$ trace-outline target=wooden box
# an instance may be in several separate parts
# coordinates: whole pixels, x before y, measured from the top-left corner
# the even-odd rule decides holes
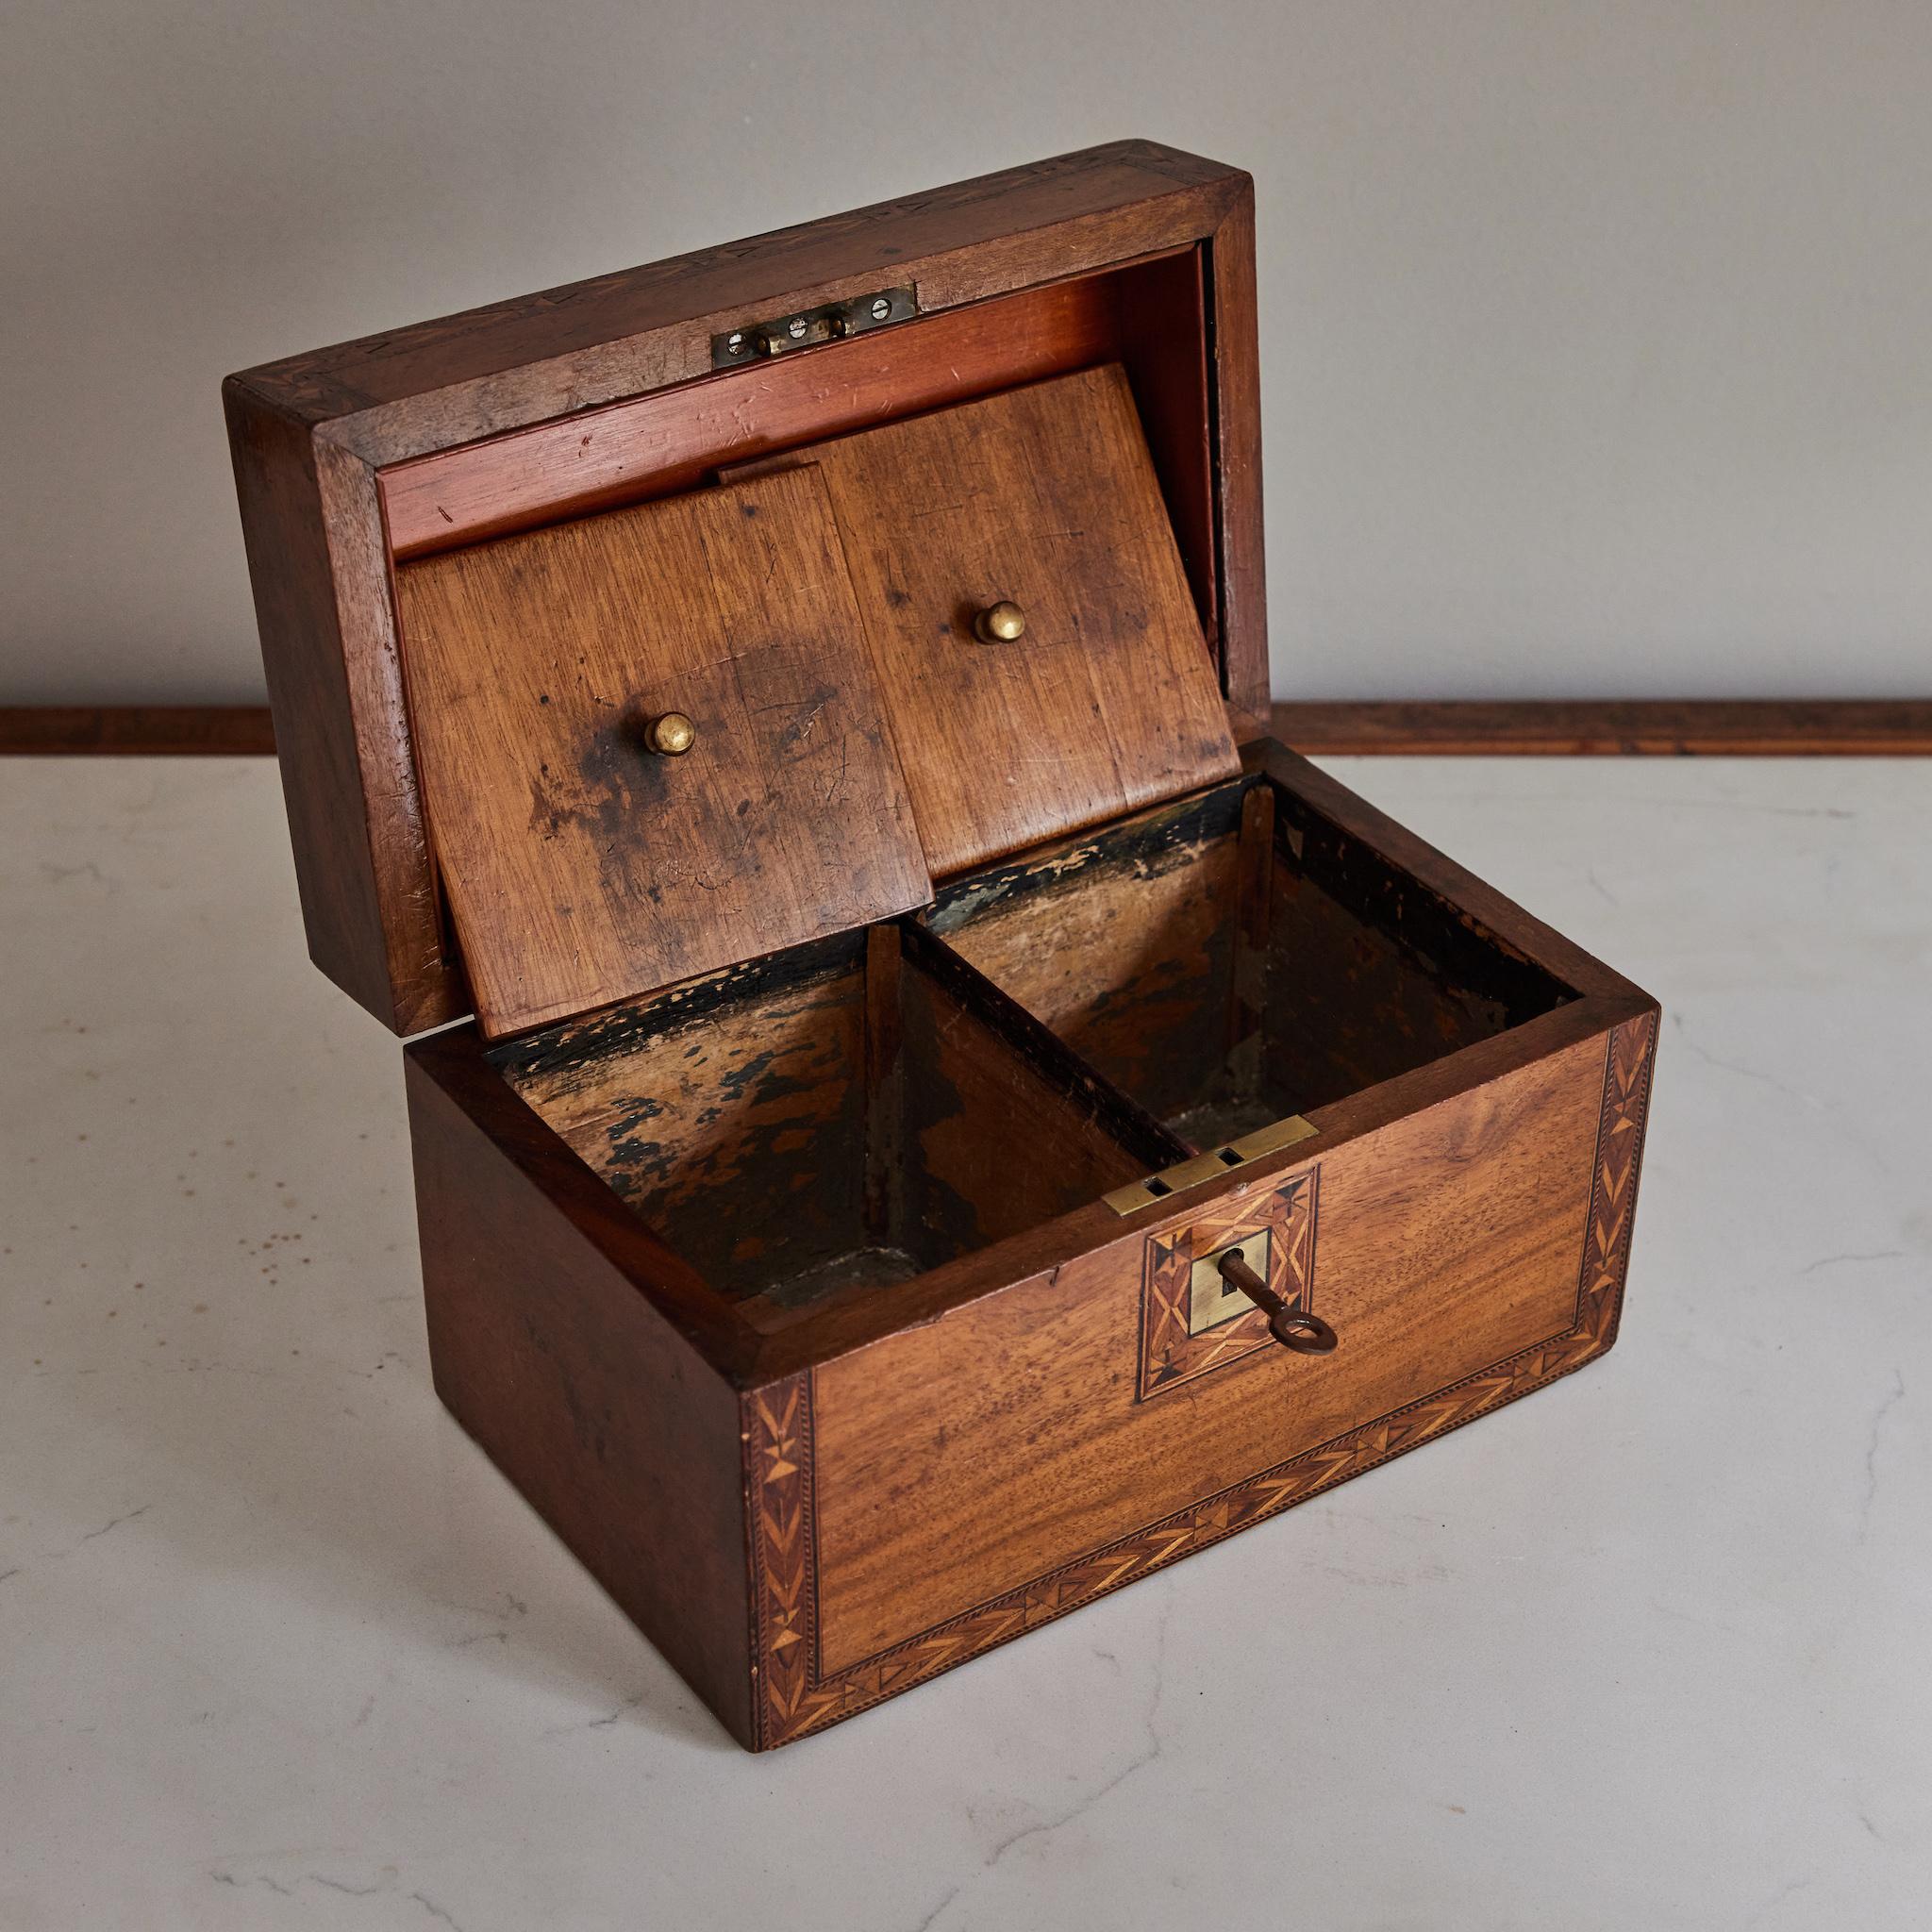
[[[410,1043],[406,1058],[433,1374],[451,1410],[741,1741],[763,1748],[816,1730],[1558,1377],[1611,1345],[1622,1296],[1658,1010],[1650,999],[1268,737],[1251,182],[1231,168],[1131,141],[254,370],[226,384],[233,451],[308,930],[315,962]]]

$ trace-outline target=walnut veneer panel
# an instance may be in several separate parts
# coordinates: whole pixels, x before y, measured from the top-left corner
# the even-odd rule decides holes
[[[429,819],[484,1031],[510,1032],[909,908],[930,893],[898,765],[883,724],[824,488],[812,471],[595,516],[400,567],[397,598]],[[674,758],[645,749],[644,724],[667,709],[687,713],[697,724],[693,748]]]
[[[813,1385],[819,1644],[823,1672],[836,1673],[1359,1424],[1431,1394],[1574,1324],[1605,1074],[1601,1036],[1341,1147],[1322,1160],[1311,1306],[1339,1331],[1341,1345],[1327,1357],[1261,1350],[1148,1400],[1136,1400],[1145,1229],[1056,1271],[819,1368]]]
[[[1110,364],[812,446],[727,473],[741,476],[813,463],[825,477],[930,871],[946,874],[1231,775],[1240,769],[1216,677],[1124,371]],[[1026,634],[1013,643],[981,643],[974,633],[976,613],[1004,598],[1026,611]]]
[[[608,1208],[583,1201],[599,1191],[481,1059],[465,1029],[417,1043],[406,1062],[429,1348],[438,1395],[476,1441],[742,1742],[756,1738],[744,1612],[744,1495],[738,1469],[738,1402],[692,1340],[692,1328],[637,1290],[638,1249],[655,1275],[665,1271],[642,1227],[621,1229],[614,1252]]]

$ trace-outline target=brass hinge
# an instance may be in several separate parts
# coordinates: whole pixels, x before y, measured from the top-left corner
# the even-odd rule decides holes
[[[1315,1135],[1320,1130],[1302,1115],[1291,1115],[1223,1145],[1114,1191],[1103,1197],[1107,1205],[1124,1216]]]
[[[713,370],[742,366],[807,347],[849,337],[916,317],[919,312],[916,287],[905,286],[874,291],[852,299],[740,325],[711,337],[711,359]]]

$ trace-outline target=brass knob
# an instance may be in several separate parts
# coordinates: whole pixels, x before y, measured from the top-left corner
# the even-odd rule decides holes
[[[1002,599],[979,612],[974,621],[974,633],[982,642],[1010,642],[1020,638],[1025,630],[1026,619],[1024,610],[1016,603]]]
[[[689,751],[695,740],[695,725],[690,717],[678,711],[670,711],[652,719],[646,726],[644,737],[648,748],[658,755],[680,756]]]

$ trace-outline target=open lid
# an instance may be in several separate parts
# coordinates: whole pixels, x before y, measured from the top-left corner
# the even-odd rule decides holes
[[[1191,643],[1241,735],[1259,726],[1266,706],[1250,182],[1240,172],[1148,142],[1127,141],[766,237],[268,365],[228,379],[225,396],[307,929],[314,960],[397,1032],[413,1032],[476,1009],[498,1030],[669,980],[732,946],[741,958],[924,897],[923,870],[893,799],[921,783],[883,679],[847,653],[838,685],[852,736],[886,716],[885,741],[867,761],[868,830],[839,822],[834,847],[868,876],[809,899],[824,843],[761,846],[758,885],[700,941],[615,882],[664,889],[648,859],[667,850],[715,885],[724,842],[711,820],[661,811],[646,842],[637,771],[621,781],[637,851],[603,879],[604,929],[584,945],[576,889],[594,843],[595,781],[579,766],[554,838],[528,785],[528,755],[563,725],[478,696],[482,650],[500,650],[508,632],[478,601],[511,609],[519,593],[488,539],[550,537],[552,573],[605,510],[710,491],[731,467],[815,446],[822,489],[849,547],[850,481],[831,441],[1108,364],[1124,369],[1192,616]],[[673,626],[610,632],[629,709],[580,713],[576,725],[608,746],[669,682],[723,675],[693,633]],[[740,745],[742,769],[781,786],[764,820],[774,838],[826,824],[747,712],[701,731],[698,746]],[[939,868],[1074,824],[1047,799],[982,843],[934,838]],[[1082,671],[1108,731],[1125,664]],[[852,563],[859,608],[847,637],[881,650],[863,563]],[[1061,801],[1081,819],[1110,811],[1097,778]],[[1122,798],[1168,783],[1114,762]],[[1128,766],[1168,757],[1135,731]],[[1035,641],[1058,591],[1035,591]],[[796,871],[794,904],[774,909],[772,892]],[[542,959],[510,963],[519,929]]]

